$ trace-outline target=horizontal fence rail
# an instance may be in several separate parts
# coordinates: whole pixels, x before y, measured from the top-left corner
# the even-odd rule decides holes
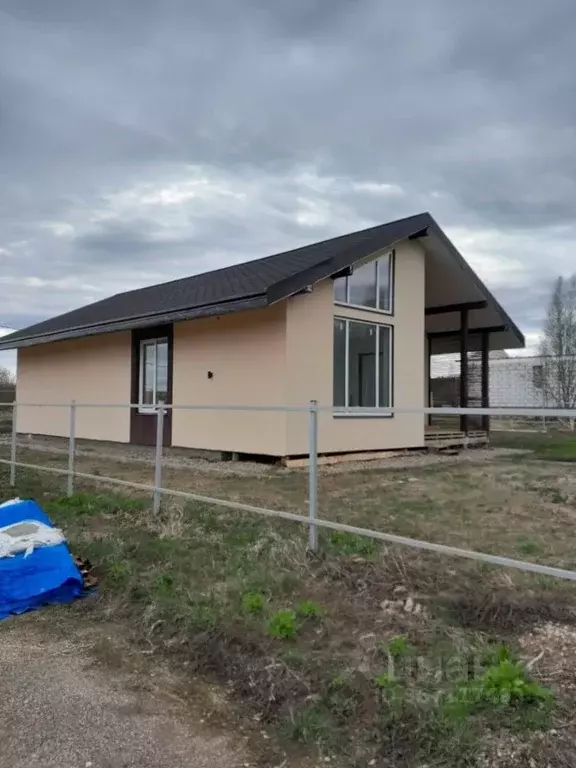
[[[417,408],[338,408],[318,405],[315,400],[304,406],[182,405],[160,405],[148,412],[156,416],[156,433],[154,475],[154,485],[144,484],[112,477],[76,471],[75,465],[76,445],[76,425],[79,408],[141,408],[140,404],[52,403],[0,403],[0,407],[10,407],[14,409],[9,459],[0,459],[0,464],[10,467],[10,483],[14,487],[16,483],[16,467],[67,476],[67,494],[73,494],[75,478],[104,483],[151,493],[153,497],[153,514],[160,513],[162,496],[171,496],[253,514],[286,520],[306,525],[309,533],[309,550],[318,550],[318,527],[361,536],[387,543],[490,564],[572,581],[576,581],[576,571],[425,541],[323,519],[318,516],[318,451],[319,413],[374,415],[472,415],[536,417],[540,416],[576,419],[576,409],[506,408],[451,408],[439,407]],[[170,410],[276,412],[295,412],[308,414],[308,444],[309,450],[307,515],[261,507],[234,501],[163,487],[162,482],[162,465],[165,413]],[[66,469],[17,461],[17,411],[25,407],[54,408],[69,408],[68,465]]]
[[[486,563],[514,568],[523,571],[569,580],[576,581],[576,572],[535,563],[508,558],[410,538],[327,520],[316,518],[313,525],[320,527],[366,537],[384,542]],[[275,510],[168,488],[160,488],[161,494],[197,501],[216,506],[309,525],[310,521],[309,517],[281,510]],[[144,484],[82,472],[76,472],[75,477],[156,493],[156,486]],[[16,462],[17,467],[39,470],[67,476],[70,470],[20,462]],[[10,464],[10,460],[0,459],[0,464]]]
[[[549,417],[571,419],[576,419],[576,409],[545,407],[526,408],[522,407],[446,407],[442,406],[428,407],[400,407],[394,406],[382,408],[366,407],[338,407],[317,405],[317,411],[337,415],[364,415],[368,416],[407,415],[453,415],[502,416]],[[308,413],[310,409],[309,405],[282,406],[278,405],[220,405],[216,404],[204,405],[192,405],[162,404],[162,410],[207,411],[267,412]],[[141,404],[134,403],[76,403],[77,408],[141,409]],[[17,407],[42,408],[70,408],[70,403],[35,403],[17,402]],[[15,404],[0,402],[0,408],[13,408]],[[154,414],[159,409],[151,407],[145,411]]]

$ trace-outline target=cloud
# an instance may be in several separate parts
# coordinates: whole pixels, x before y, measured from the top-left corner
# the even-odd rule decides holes
[[[0,11],[0,271],[1,321],[18,327],[111,293],[252,258],[429,208],[525,332],[538,332],[553,277],[572,270],[576,233],[572,208],[576,193],[576,102],[572,99],[576,8],[569,0],[457,3],[453,0],[416,0],[408,6],[384,4],[375,0],[301,0],[273,5],[262,0],[220,0],[203,6],[180,0],[128,0],[87,5],[69,0],[3,0]]]

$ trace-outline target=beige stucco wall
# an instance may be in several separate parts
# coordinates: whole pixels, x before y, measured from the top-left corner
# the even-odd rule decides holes
[[[130,334],[126,332],[89,337],[82,339],[51,343],[18,350],[17,403],[69,403],[72,399],[79,403],[130,403],[130,367],[131,349]],[[82,438],[128,442],[130,435],[130,409],[79,408],[76,414],[76,436]],[[69,435],[69,408],[33,408],[22,405],[17,408],[17,428],[19,432],[60,436]]]
[[[179,323],[174,326],[174,357],[173,399],[176,404],[215,405],[284,405],[287,397],[286,382],[286,303],[264,309]],[[281,456],[286,454],[286,417],[284,412],[176,411],[173,415],[172,445],[213,450],[266,454]],[[214,377],[207,378],[210,370]]]
[[[425,267],[423,250],[416,243],[405,242],[396,249],[395,275],[395,312],[393,316],[333,305],[333,285],[330,279],[317,284],[311,293],[289,299],[287,310],[286,377],[289,404],[304,404],[315,398],[320,405],[332,405],[333,391],[333,321],[335,316],[388,324],[394,327],[394,359],[393,376],[394,405],[399,406],[423,408],[425,385],[424,358],[425,354],[424,305]],[[321,413],[319,420],[319,452],[345,452],[422,446],[424,442],[424,417],[420,415],[396,415],[392,418],[334,417],[329,413]],[[307,454],[306,417],[290,413],[287,418],[287,454],[292,455]]]

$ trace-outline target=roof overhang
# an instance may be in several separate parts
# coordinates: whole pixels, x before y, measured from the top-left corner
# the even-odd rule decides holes
[[[107,323],[68,329],[64,331],[33,336],[29,338],[21,338],[11,343],[0,340],[0,351],[7,349],[22,348],[42,344],[104,334],[138,329],[176,322],[232,313],[265,307],[268,303],[265,294],[261,294],[237,300],[188,309],[180,309],[168,312],[128,318]]]
[[[365,258],[375,257],[383,251],[392,249],[405,240],[416,242],[422,248],[426,261],[426,284],[425,307],[428,311],[425,320],[425,332],[435,339],[433,346],[436,354],[457,351],[460,347],[461,311],[468,311],[469,342],[468,347],[470,351],[480,351],[483,331],[488,333],[490,350],[521,348],[525,346],[524,336],[433,218],[427,213],[425,227],[420,223],[411,234],[367,252]],[[325,260],[304,271],[273,286],[268,292],[269,302],[282,300],[327,277],[338,277],[351,267],[344,253],[340,258]]]
[[[468,347],[470,351],[480,351],[483,333],[488,333],[490,351],[525,347],[524,336],[502,307],[437,224],[433,221],[426,235],[418,240],[425,253],[426,265],[425,328],[429,338],[433,339],[433,354],[440,354],[458,351],[460,344],[459,338],[463,311],[467,312],[469,340]]]

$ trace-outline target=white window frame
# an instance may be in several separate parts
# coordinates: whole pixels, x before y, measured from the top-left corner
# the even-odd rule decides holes
[[[158,344],[164,343],[168,345],[168,337],[162,337],[156,338],[145,339],[140,342],[139,355],[139,405],[138,412],[144,414],[156,413],[158,408],[158,404],[156,399],[157,395],[157,350]],[[144,352],[145,348],[150,346],[154,346],[154,367],[153,390],[153,404],[144,404],[144,382],[145,356]]]
[[[333,303],[338,306],[343,306],[380,314],[390,316],[394,316],[395,288],[395,251],[393,250],[378,257],[364,262],[358,263],[357,268],[376,261],[376,302],[380,303],[380,279],[381,259],[387,256],[389,257],[389,266],[390,308],[386,309],[350,303],[350,285],[349,276],[345,276],[346,296],[346,301],[336,300]]]
[[[394,377],[393,370],[394,326],[389,324],[375,323],[353,318],[339,316],[335,316],[334,321],[344,322],[345,326],[345,383],[344,392],[345,406],[333,406],[338,410],[332,413],[335,417],[378,418],[393,418],[393,413],[376,414],[358,413],[354,412],[357,406],[349,406],[349,335],[351,322],[374,327],[376,331],[375,345],[377,356],[375,371],[375,378],[376,408],[393,408],[394,397],[393,386]],[[388,378],[389,404],[379,405],[380,366],[378,353],[380,348],[380,328],[387,328],[389,334],[388,361]]]

